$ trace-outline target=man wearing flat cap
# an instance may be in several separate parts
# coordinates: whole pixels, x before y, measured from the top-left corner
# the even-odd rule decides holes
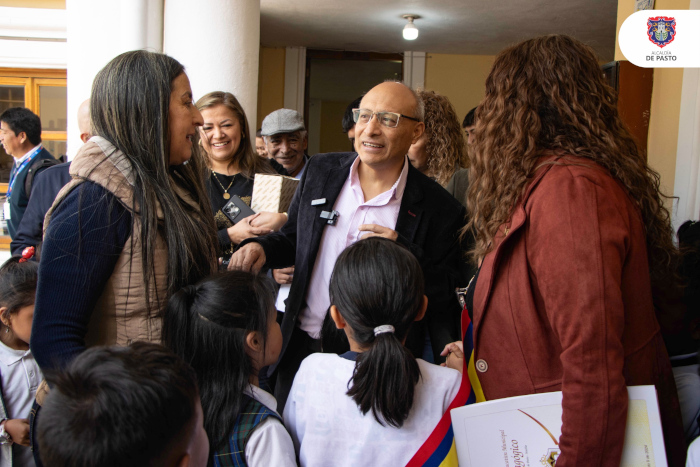
[[[261,132],[269,155],[285,168],[290,176],[299,179],[303,173],[308,158],[305,154],[308,144],[307,134],[302,116],[297,111],[290,109],[279,109],[264,117]]]

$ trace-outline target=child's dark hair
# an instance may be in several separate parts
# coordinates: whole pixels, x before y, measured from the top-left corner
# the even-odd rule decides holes
[[[351,128],[353,128],[355,124],[352,111],[354,108],[358,108],[362,99],[362,95],[354,100],[347,106],[343,116],[342,123],[342,129],[344,133],[348,133]]]
[[[0,268],[0,307],[6,307],[7,309],[4,313],[4,317],[8,317],[22,308],[34,304],[37,284],[38,270],[39,264],[33,261],[20,262],[21,257],[12,257],[5,262]]]
[[[187,364],[166,348],[153,343],[137,342],[127,347],[93,347],[80,354],[64,370],[46,375],[51,387],[37,419],[37,432],[41,461],[48,466],[96,466],[159,465],[174,447],[186,443],[193,430],[198,396],[195,373]]]
[[[464,128],[472,126],[475,124],[475,113],[477,109],[476,107],[470,110],[466,115],[462,123],[462,128]]]
[[[380,424],[401,427],[408,416],[412,406],[415,387],[420,377],[420,370],[415,359],[402,343],[423,304],[424,278],[418,261],[409,251],[392,241],[377,237],[372,237],[357,242],[343,251],[336,262],[330,282],[330,300],[350,327],[355,341],[366,350],[358,355],[350,387],[347,393],[357,404],[364,415],[371,410],[375,418]],[[396,331],[375,335],[374,329],[383,325],[392,325]]]
[[[222,449],[233,430],[244,400],[243,391],[248,385],[253,368],[246,352],[246,337],[249,332],[257,331],[264,342],[274,306],[274,289],[269,277],[241,271],[228,271],[206,278],[195,285],[187,286],[172,296],[165,311],[162,334],[162,342],[191,365],[197,374],[204,417],[204,427],[209,437],[212,454]]]

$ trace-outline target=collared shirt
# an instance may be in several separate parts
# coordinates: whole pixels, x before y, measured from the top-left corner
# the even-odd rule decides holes
[[[281,421],[271,415],[258,425],[250,436],[245,448],[245,456],[247,464],[251,466],[297,466],[295,452],[291,437]],[[255,386],[249,385],[243,393],[256,400],[271,410],[276,411],[277,403],[275,398],[267,392]]]
[[[308,163],[309,157],[308,155],[304,154],[303,158],[304,162],[304,164],[301,169],[297,174],[296,176],[293,176],[293,178],[298,179],[300,180],[306,168]]]
[[[367,234],[367,232],[359,231],[358,227],[363,224],[375,224],[392,229],[396,226],[400,207],[406,184],[408,169],[408,158],[405,158],[403,168],[397,180],[391,188],[370,200],[365,201],[359,179],[358,168],[360,161],[359,155],[353,163],[348,176],[333,207],[339,214],[335,225],[326,227],[323,233],[306,296],[306,305],[301,311],[299,318],[299,327],[315,339],[319,338],[324,319],[330,305],[329,290],[329,281],[337,258],[344,249]]]
[[[18,166],[22,163],[32,154],[36,151],[37,153],[42,147],[42,143],[39,143],[39,144],[30,150],[21,157],[22,158],[15,159],[15,165]]]
[[[27,152],[20,158],[16,158],[12,166],[10,174],[10,179],[13,179],[16,173],[23,163],[31,156],[39,153],[42,147],[42,143],[40,143]]]
[[[28,418],[36,393],[37,388],[43,377],[41,372],[30,350],[19,350],[13,349],[0,342],[0,372],[2,376],[2,394],[7,413],[7,419],[23,419]],[[14,462],[18,465],[34,466],[31,449],[21,446],[13,446],[13,456],[17,456]]]

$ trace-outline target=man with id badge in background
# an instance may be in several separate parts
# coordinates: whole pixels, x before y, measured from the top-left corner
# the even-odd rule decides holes
[[[53,164],[44,165],[42,161],[47,160],[57,163],[52,155],[41,145],[41,122],[39,117],[28,109],[20,107],[6,109],[0,116],[0,142],[3,146],[6,153],[15,158],[10,174],[7,193],[3,206],[3,212],[11,239],[15,236],[17,229],[26,209],[29,199],[25,184],[30,171],[34,177],[38,171]]]

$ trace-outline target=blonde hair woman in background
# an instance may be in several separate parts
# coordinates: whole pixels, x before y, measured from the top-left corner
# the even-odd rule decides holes
[[[457,170],[467,165],[467,155],[464,134],[453,106],[446,97],[435,92],[422,90],[417,93],[423,101],[425,109],[425,130],[420,139],[409,148],[408,156],[413,166],[445,187]]]

